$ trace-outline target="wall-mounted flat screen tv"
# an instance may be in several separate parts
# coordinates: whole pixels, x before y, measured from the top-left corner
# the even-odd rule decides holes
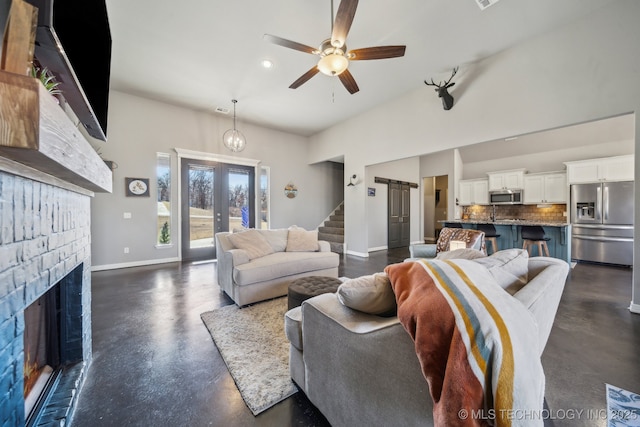
[[[60,83],[59,87],[65,100],[92,137],[106,141],[111,55],[111,37],[105,0],[25,0],[39,9],[36,37],[35,58],[42,66],[46,66],[55,76]]]

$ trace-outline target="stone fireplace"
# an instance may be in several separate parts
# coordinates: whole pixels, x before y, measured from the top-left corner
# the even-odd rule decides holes
[[[94,192],[112,192],[112,173],[58,103],[37,80],[26,76],[0,71],[0,203],[0,425],[65,425],[70,423],[78,394],[92,357],[91,310],[91,265],[90,202]],[[30,349],[25,350],[25,331],[32,336],[33,309],[32,304],[41,305],[53,296],[51,325],[55,324],[58,329],[53,340],[58,349],[52,351],[50,359],[55,367],[48,393],[34,405],[36,416],[29,417],[25,410],[25,371],[30,372],[33,354]]]
[[[64,308],[62,315],[73,317],[68,324],[80,329],[70,333],[81,338],[73,344],[78,348],[65,350],[75,352],[76,356],[73,364],[63,364],[51,401],[55,406],[55,410],[43,410],[49,421],[62,421],[70,415],[74,404],[75,389],[81,384],[86,367],[91,359],[91,342],[90,219],[90,197],[50,185],[0,172],[0,305],[0,318],[6,319],[0,326],[0,365],[3,370],[1,374],[0,391],[3,400],[1,425],[24,425],[26,420],[24,396],[24,365],[25,359],[24,338],[25,324],[24,309],[62,281],[74,282],[65,289],[74,291],[69,306]]]

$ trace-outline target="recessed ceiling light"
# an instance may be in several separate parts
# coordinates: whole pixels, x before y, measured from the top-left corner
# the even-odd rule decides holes
[[[264,68],[269,69],[273,68],[274,67],[274,63],[270,60],[266,59],[263,59],[261,62],[261,64]]]
[[[517,140],[519,138],[516,136],[514,137],[510,137],[504,138],[504,141],[508,142],[509,141]]]

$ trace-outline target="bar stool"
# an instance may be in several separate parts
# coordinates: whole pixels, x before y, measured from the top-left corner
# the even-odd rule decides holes
[[[492,249],[492,253],[499,251],[498,247],[497,238],[501,236],[498,234],[493,224],[477,224],[477,230],[485,232],[485,240],[491,243]]]
[[[531,246],[537,246],[538,250],[538,256],[542,256],[544,251],[544,255],[550,257],[548,247],[546,242],[552,240],[548,237],[546,237],[544,230],[542,226],[521,226],[521,233],[523,240],[523,249],[526,249],[530,257],[531,255]]]

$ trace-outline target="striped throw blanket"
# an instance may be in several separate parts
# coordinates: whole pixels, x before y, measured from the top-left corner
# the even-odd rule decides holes
[[[469,260],[420,260],[390,265],[385,270],[389,277],[396,296],[399,319],[414,341],[416,352],[433,399],[433,413],[436,426],[543,426],[544,375],[538,351],[537,326],[533,317],[523,305],[500,287],[485,267]]]

